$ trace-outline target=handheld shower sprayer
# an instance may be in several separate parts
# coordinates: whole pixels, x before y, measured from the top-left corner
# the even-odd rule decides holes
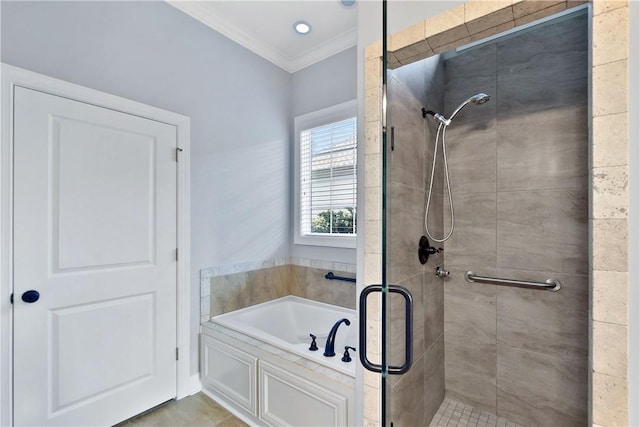
[[[470,103],[477,105],[482,105],[490,100],[490,96],[484,93],[480,93],[471,97],[466,100],[456,108],[450,117],[449,121],[453,120],[456,115],[467,105]]]
[[[442,115],[436,112],[422,108],[423,119],[430,115],[440,122],[438,128],[435,141],[432,168],[424,222],[426,234],[433,241],[441,243],[449,239],[453,233],[455,227],[454,216],[454,209],[447,162],[445,133],[447,128],[455,117],[467,104],[472,103],[476,105],[482,105],[490,100],[490,96],[484,93],[479,93],[467,99],[457,107],[448,119]],[[443,160],[445,176],[445,180],[447,187],[451,217],[451,227],[448,233],[441,239],[433,237],[429,229],[428,222],[432,191],[438,148],[438,142],[440,138],[440,134],[442,134],[442,140]]]
[[[490,96],[484,93],[479,93],[469,98],[459,105],[454,111],[448,119],[442,115],[436,112],[422,108],[422,114],[424,119],[428,115],[432,116],[446,126],[450,125],[455,116],[464,108],[467,104],[472,103],[476,105],[482,105],[490,100]]]

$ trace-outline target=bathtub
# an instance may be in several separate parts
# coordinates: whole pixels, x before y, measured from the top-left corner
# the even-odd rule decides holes
[[[271,301],[213,317],[210,321],[311,360],[355,378],[355,364],[360,362],[357,351],[350,350],[352,361],[347,363],[341,361],[346,345],[357,349],[358,337],[358,326],[355,310],[318,302],[294,296],[287,296]],[[323,356],[327,336],[335,322],[345,317],[351,322],[349,326],[343,323],[338,329],[334,347],[336,356],[332,357]],[[311,341],[310,333],[316,336],[318,351],[309,351]]]
[[[351,362],[341,361],[345,346],[357,347],[358,327],[355,311],[294,296],[288,296],[251,307],[212,317],[210,321],[202,323],[201,352],[201,379],[203,392],[250,425],[265,426],[343,426],[355,424],[355,372],[359,357],[357,351],[350,351]],[[335,338],[335,357],[323,357],[326,339],[333,325],[342,318],[347,318],[351,325],[341,324]],[[309,351],[311,341],[309,334],[317,335],[318,351]]]

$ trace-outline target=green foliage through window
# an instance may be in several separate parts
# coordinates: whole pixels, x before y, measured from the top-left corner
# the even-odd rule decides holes
[[[328,210],[320,212],[313,218],[311,230],[312,233],[331,233],[356,234],[355,215],[356,213],[354,208],[350,207],[347,207],[342,209]]]

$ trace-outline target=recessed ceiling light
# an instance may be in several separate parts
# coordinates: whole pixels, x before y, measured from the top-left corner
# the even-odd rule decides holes
[[[306,22],[302,21],[297,21],[293,26],[296,32],[300,34],[306,34],[310,32],[311,28],[310,24]]]
[[[354,5],[356,2],[356,0],[340,0],[341,4],[346,7],[350,7]]]

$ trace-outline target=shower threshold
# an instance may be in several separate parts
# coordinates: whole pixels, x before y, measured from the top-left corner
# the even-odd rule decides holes
[[[469,405],[454,400],[450,398],[445,398],[428,427],[524,427],[521,425],[510,421],[505,418],[499,417],[492,413],[479,410]]]

